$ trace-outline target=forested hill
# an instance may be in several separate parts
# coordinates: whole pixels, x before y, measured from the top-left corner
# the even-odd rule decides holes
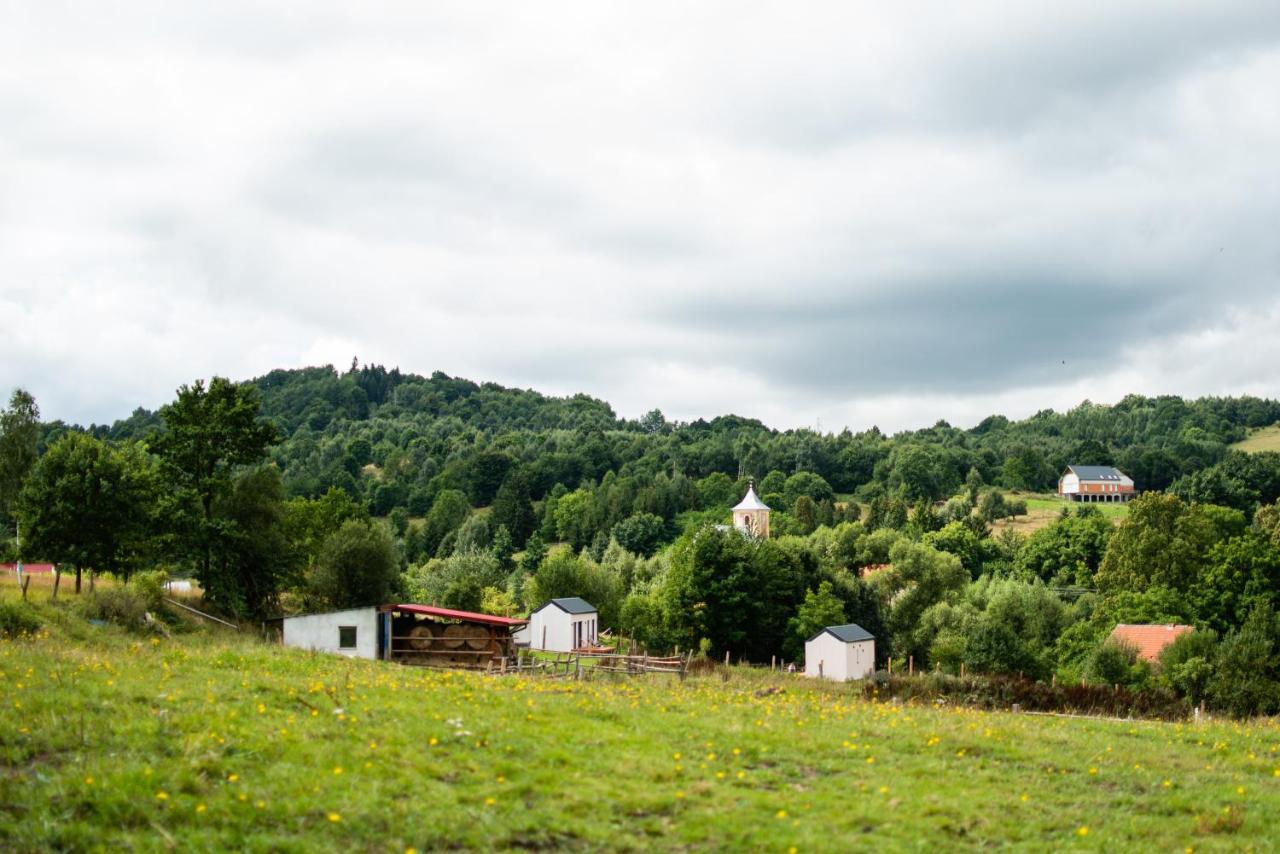
[[[1141,490],[1167,489],[1180,479],[1183,488],[1213,493],[1195,497],[1243,507],[1272,496],[1280,486],[1271,472],[1251,470],[1251,458],[1227,451],[1248,429],[1280,422],[1280,401],[1252,398],[1127,397],[1113,406],[1084,403],[1063,414],[1047,409],[1019,422],[994,414],[970,429],[956,429],[942,420],[930,428],[887,436],[874,427],[858,433],[823,434],[808,430],[773,431],[758,421],[731,415],[688,423],[668,423],[656,409],[639,420],[620,419],[607,403],[584,395],[560,398],[437,374],[426,377],[377,366],[354,367],[343,374],[328,366],[274,371],[249,382],[260,391],[262,416],[276,425],[281,441],[271,450],[289,495],[316,496],[335,486],[366,502],[377,516],[401,507],[413,516],[425,514],[442,490],[460,490],[473,506],[487,506],[512,472],[519,472],[519,490],[535,501],[584,486],[596,494],[596,532],[637,511],[651,512],[669,521],[679,512],[720,503],[719,491],[750,476],[764,481],[764,493],[782,494],[782,479],[802,471],[819,476],[826,484],[811,491],[816,502],[835,494],[855,494],[868,500],[882,494],[900,494],[907,500],[950,496],[975,470],[985,483],[1032,490],[1051,490],[1066,464],[1116,464],[1135,478]],[[111,426],[91,428],[98,436],[135,440],[162,428],[158,414],[141,410]],[[60,425],[46,425],[46,440],[59,430]],[[700,491],[698,483],[721,474]]]

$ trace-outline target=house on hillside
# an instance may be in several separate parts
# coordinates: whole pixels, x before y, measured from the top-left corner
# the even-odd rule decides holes
[[[1118,624],[1109,636],[1107,641],[1124,643],[1136,648],[1140,659],[1150,662],[1156,662],[1161,651],[1182,635],[1194,631],[1194,626],[1184,625]]]
[[[1064,498],[1071,501],[1098,502],[1126,502],[1136,495],[1134,480],[1119,470],[1110,466],[1093,466],[1069,465],[1059,480],[1058,493]]]
[[[875,668],[875,637],[855,623],[840,626],[826,627],[807,640],[805,646],[805,675],[809,677],[830,679],[836,681],[845,681],[865,678],[873,673]]]
[[[515,640],[517,644],[532,649],[559,652],[570,652],[581,648],[595,646],[598,639],[598,613],[595,607],[579,597],[564,597],[550,600],[531,614],[527,626],[516,633]]]

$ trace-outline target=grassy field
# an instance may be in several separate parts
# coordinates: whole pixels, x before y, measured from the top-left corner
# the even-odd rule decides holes
[[[1083,505],[1068,503],[1056,495],[1017,493],[1010,492],[1005,495],[1012,500],[1023,500],[1027,503],[1027,515],[1000,520],[992,525],[994,531],[1011,529],[1028,534],[1052,524],[1058,517],[1063,507],[1074,508]],[[1121,503],[1096,503],[1088,506],[1096,508],[1105,516],[1117,522],[1128,515],[1128,505]]]
[[[239,638],[200,634],[173,640],[143,639],[59,616],[45,606],[53,627],[34,637],[0,641],[0,848],[9,851],[90,850],[420,851],[454,849],[839,851],[1011,847],[1035,850],[1271,850],[1280,843],[1280,729],[1274,723],[1185,725],[1058,718],[916,707],[858,699],[850,688],[739,668],[702,678],[572,682],[427,671],[286,650]]]
[[[1233,449],[1253,453],[1267,451],[1280,452],[1280,423],[1268,427],[1251,430],[1247,438],[1240,442],[1232,445]]]

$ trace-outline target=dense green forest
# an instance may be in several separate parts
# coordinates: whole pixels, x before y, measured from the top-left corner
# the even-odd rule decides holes
[[[72,569],[129,576],[157,570],[196,576],[209,606],[245,618],[403,598],[519,614],[552,596],[581,595],[599,606],[602,622],[653,648],[679,646],[758,659],[799,656],[803,638],[821,625],[854,620],[876,634],[878,655],[932,669],[1090,680],[1167,691],[1239,712],[1280,710],[1280,620],[1280,454],[1233,451],[1249,429],[1280,422],[1280,402],[1253,398],[1128,397],[1113,406],[1084,403],[1063,414],[1046,410],[1018,422],[995,414],[969,430],[946,424],[903,433],[779,431],[739,415],[674,424],[656,410],[637,420],[620,419],[606,403],[589,397],[558,398],[435,374],[427,378],[355,363],[345,374],[328,367],[275,372],[243,384],[218,378],[181,387],[173,403],[105,426],[41,422],[31,396],[15,391],[0,426],[5,525],[21,519],[25,560],[49,559]],[[1085,505],[1030,535],[993,531],[992,522],[1021,511],[1016,491],[1051,492],[1066,464],[1117,464],[1145,492],[1119,526]],[[1155,669],[1105,639],[1116,622],[1186,622],[1200,629]],[[774,512],[768,541],[719,529],[751,479]]]

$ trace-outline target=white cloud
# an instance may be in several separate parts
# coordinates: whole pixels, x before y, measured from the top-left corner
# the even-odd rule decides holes
[[[558,393],[593,392],[629,416],[657,406],[678,419],[734,412],[778,424],[897,428],[1120,398],[1127,392],[1280,394],[1280,385],[1251,359],[1275,341],[1280,189],[1272,152],[1280,148],[1280,9],[1269,3],[1065,5],[1055,10],[1009,2],[905,7],[705,4],[565,7],[387,4],[375,10],[324,3],[226,4],[198,13],[163,3],[31,5],[0,12],[0,318],[13,356],[0,360],[0,387],[29,386],[47,417],[103,422],[169,399],[178,384],[215,373],[241,378],[311,362],[378,361],[422,374],[436,370]]]

